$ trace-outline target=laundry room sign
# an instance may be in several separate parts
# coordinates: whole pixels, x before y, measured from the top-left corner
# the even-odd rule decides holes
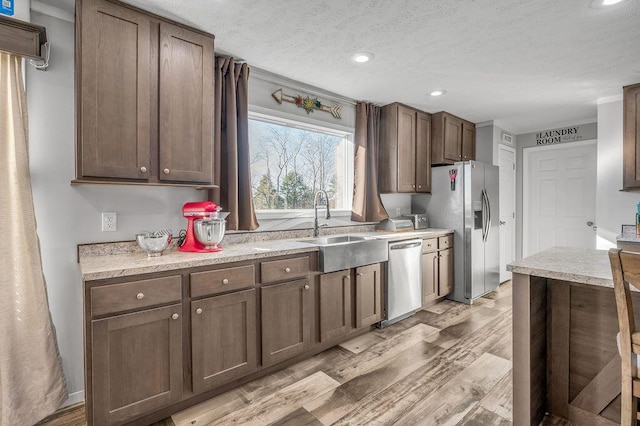
[[[581,126],[572,126],[563,128],[541,131],[536,133],[536,145],[545,145],[562,143],[579,141],[584,139],[584,136],[581,131]]]

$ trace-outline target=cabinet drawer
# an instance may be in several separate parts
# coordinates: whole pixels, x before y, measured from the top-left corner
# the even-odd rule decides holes
[[[264,262],[261,263],[261,283],[269,283],[305,277],[309,274],[309,256],[305,256],[303,257],[299,257],[274,261]]]
[[[242,289],[255,285],[255,269],[254,265],[247,265],[238,267],[221,269],[190,274],[190,287],[191,297],[197,297],[216,294],[229,291]]]
[[[136,309],[149,307],[162,304],[181,301],[181,276],[170,276],[166,277],[144,280],[134,281],[118,284],[95,287],[91,288],[91,315],[96,316]]]
[[[424,253],[435,251],[438,249],[438,239],[436,238],[429,238],[431,239],[427,239],[423,240],[422,251]]]
[[[445,249],[453,247],[453,236],[449,235],[450,236],[439,237],[438,240],[438,248],[441,249]]]

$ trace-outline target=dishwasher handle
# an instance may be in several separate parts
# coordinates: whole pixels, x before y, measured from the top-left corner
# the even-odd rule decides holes
[[[416,241],[418,242],[413,242],[401,244],[391,245],[389,247],[390,250],[394,250],[407,249],[421,246],[423,242],[419,241]]]

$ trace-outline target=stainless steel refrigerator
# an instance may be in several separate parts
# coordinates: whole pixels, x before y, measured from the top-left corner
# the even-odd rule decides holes
[[[500,275],[499,230],[499,167],[474,161],[467,161],[448,166],[433,167],[431,195],[426,208],[430,227],[451,229],[455,230],[454,239],[454,288],[449,298],[456,301],[471,304],[474,299],[498,288]]]

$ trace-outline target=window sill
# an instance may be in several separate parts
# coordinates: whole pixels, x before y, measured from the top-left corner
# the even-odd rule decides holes
[[[300,210],[286,210],[260,210],[256,211],[257,221],[264,220],[292,219],[303,218],[314,218],[314,210],[310,209]],[[339,210],[330,210],[331,217],[340,218],[351,218],[351,210],[345,210],[341,209]],[[318,218],[324,218],[325,211],[324,207],[318,207]]]

